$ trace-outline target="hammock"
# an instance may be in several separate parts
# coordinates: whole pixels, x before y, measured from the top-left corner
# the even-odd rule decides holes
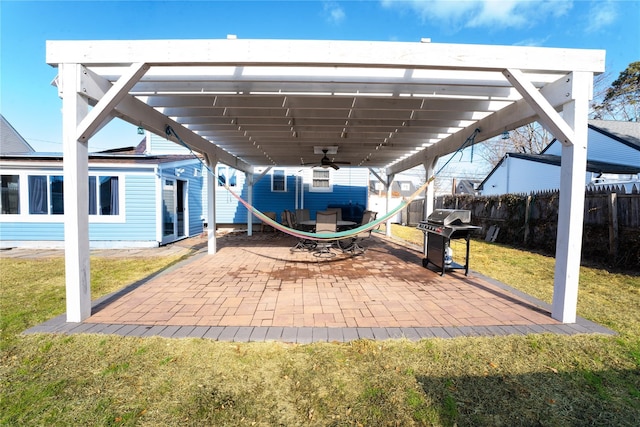
[[[287,227],[268,217],[244,200],[230,189],[227,184],[223,184],[225,188],[241,203],[257,217],[265,223],[281,231],[296,237],[317,241],[328,241],[351,237],[356,235],[361,232],[369,231],[383,223],[403,209],[415,199],[436,177],[434,175],[407,199],[403,200],[398,206],[377,220],[359,226],[359,227],[340,232],[330,233],[323,233],[307,232]]]
[[[434,181],[437,176],[451,160],[455,156],[451,156],[449,160],[408,198],[403,200],[398,206],[380,218],[366,224],[363,224],[358,227],[344,231],[332,233],[321,233],[307,232],[287,227],[268,217],[243,199],[232,190],[227,183],[218,178],[218,182],[228,191],[255,216],[266,224],[287,234],[303,239],[318,241],[328,241],[352,237],[359,233],[369,231],[378,226],[405,208],[423,191]],[[167,126],[165,130],[168,137],[172,135],[196,158],[197,158],[212,176],[216,177],[215,172],[194,153],[191,149],[178,135],[171,126]],[[472,135],[468,138],[454,154],[460,151],[466,147],[468,142],[472,142],[479,129],[476,129]]]

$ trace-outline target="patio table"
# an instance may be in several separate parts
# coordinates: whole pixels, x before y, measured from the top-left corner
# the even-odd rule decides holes
[[[338,219],[337,224],[336,224],[338,228],[346,228],[355,226],[357,223],[353,221],[339,220]],[[312,227],[315,227],[316,223],[316,220],[305,220],[300,222],[301,225]]]

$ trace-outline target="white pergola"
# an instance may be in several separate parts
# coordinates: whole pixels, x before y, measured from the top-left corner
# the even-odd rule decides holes
[[[397,173],[422,164],[430,177],[438,157],[457,151],[473,133],[476,143],[537,120],[563,144],[560,195],[552,317],[565,323],[575,323],[582,234],[586,158],[588,110],[594,74],[604,72],[605,51],[530,47],[383,42],[283,40],[241,40],[231,37],[220,40],[47,41],[46,62],[59,68],[58,86],[63,102],[63,138],[65,197],[65,242],[67,322],[80,322],[91,315],[88,219],[88,140],[115,117],[163,136],[169,125],[192,150],[202,154],[210,167],[220,162],[247,173],[250,198],[254,166],[294,166],[320,160],[319,149],[330,148],[334,160],[385,171],[384,185],[389,186]],[[209,254],[215,254],[215,191],[208,197]],[[427,215],[433,208],[433,185],[427,192]],[[208,189],[216,188],[210,175]]]

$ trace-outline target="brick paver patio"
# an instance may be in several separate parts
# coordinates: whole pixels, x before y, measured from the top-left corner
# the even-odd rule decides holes
[[[98,301],[94,307],[92,316],[80,325],[67,323],[60,319],[32,329],[36,332],[47,328],[63,332],[81,331],[130,335],[197,336],[246,341],[272,339],[287,341],[346,340],[365,337],[371,338],[476,335],[502,335],[512,333],[543,332],[571,333],[588,332],[611,333],[605,329],[583,319],[572,325],[563,325],[551,318],[548,305],[471,271],[467,277],[461,269],[444,275],[421,267],[421,253],[378,236],[371,238],[365,255],[353,257],[341,253],[330,259],[320,259],[307,252],[290,252],[296,239],[279,233],[257,233],[253,236],[232,233],[218,239],[218,253],[211,257],[203,251],[176,267],[152,279]]]

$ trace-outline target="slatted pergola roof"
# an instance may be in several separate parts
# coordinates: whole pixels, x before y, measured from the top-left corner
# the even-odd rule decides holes
[[[103,119],[116,116],[164,136],[164,129],[156,123],[158,112],[181,126],[172,126],[194,150],[215,155],[219,161],[246,170],[248,166],[295,166],[320,160],[322,148],[329,148],[333,160],[349,162],[354,166],[385,168],[387,173],[395,173],[423,163],[425,159],[455,151],[475,129],[480,129],[476,143],[536,119],[536,113],[523,98],[523,84],[528,90],[543,91],[552,108],[559,108],[572,90],[568,74],[577,71],[600,72],[603,68],[604,54],[600,51],[503,46],[457,45],[427,43],[306,41],[296,40],[229,40],[115,41],[51,41],[47,47],[47,61],[55,66],[69,62],[82,64],[84,93],[94,105],[120,85],[120,100]]]
[[[88,165],[87,141],[113,118],[119,118],[162,136],[171,127],[171,138],[202,154],[209,166],[221,162],[248,173],[250,190],[255,166],[292,166],[319,161],[324,147],[336,161],[372,168],[383,168],[390,186],[394,174],[422,164],[430,176],[438,157],[455,152],[471,139],[474,144],[537,120],[562,144],[560,194],[552,317],[567,323],[575,323],[583,221],[588,111],[594,75],[604,71],[605,52],[600,50],[421,43],[287,40],[225,40],[47,41],[47,62],[60,69],[57,83],[62,100],[65,186],[65,226],[65,245],[68,321],[81,321],[90,315],[88,211],[86,204]],[[208,195],[208,213],[215,212],[215,191]],[[215,233],[209,230],[209,254],[215,253]],[[427,192],[427,210],[433,193]],[[208,188],[215,187],[212,176]]]

